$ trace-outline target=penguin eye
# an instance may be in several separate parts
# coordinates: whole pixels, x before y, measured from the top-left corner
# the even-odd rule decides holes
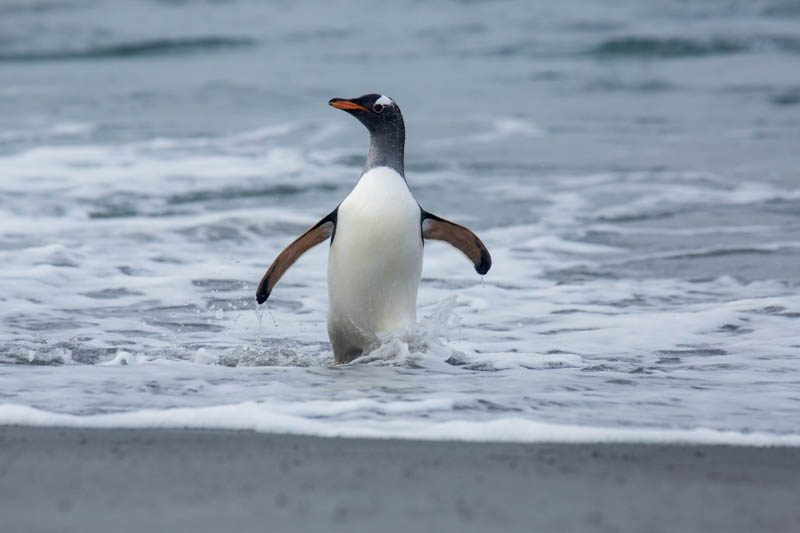
[[[376,103],[373,106],[373,111],[379,114],[380,113],[383,111],[384,107],[382,104]]]

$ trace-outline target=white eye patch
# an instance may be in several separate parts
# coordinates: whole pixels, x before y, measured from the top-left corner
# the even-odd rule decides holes
[[[395,102],[388,97],[384,95],[381,95],[381,97],[375,101],[375,104],[379,104],[384,106],[388,106],[393,104]]]

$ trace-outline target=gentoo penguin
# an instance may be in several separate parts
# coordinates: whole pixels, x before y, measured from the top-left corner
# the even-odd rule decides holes
[[[370,144],[366,165],[356,186],[337,208],[314,225],[281,252],[264,274],[257,289],[256,297],[259,304],[265,302],[285,271],[308,249],[331,237],[328,265],[329,307],[327,325],[336,364],[349,362],[377,344],[379,334],[395,330],[414,323],[416,316],[416,302],[422,267],[423,239],[446,241],[466,255],[480,275],[486,274],[492,264],[490,254],[479,238],[470,230],[423,210],[409,190],[404,173],[405,128],[400,109],[391,98],[378,94],[368,94],[354,99],[331,98],[329,105],[349,113],[360,121],[370,132]]]

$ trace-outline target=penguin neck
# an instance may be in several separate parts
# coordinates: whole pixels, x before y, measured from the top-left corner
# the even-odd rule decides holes
[[[401,124],[398,128],[387,131],[377,132],[372,132],[370,138],[370,146],[363,174],[376,167],[386,166],[395,170],[405,179],[404,170],[404,155],[405,133],[404,128]]]

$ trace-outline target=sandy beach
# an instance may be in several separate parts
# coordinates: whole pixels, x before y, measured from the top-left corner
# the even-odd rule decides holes
[[[612,444],[506,444],[324,438],[224,431],[79,429],[0,427],[0,511],[6,532],[180,531],[572,531],[727,531],[795,531],[800,518],[797,496],[800,492],[800,450],[793,448],[764,448],[713,446]]]
[[[321,532],[800,533],[800,0],[481,2],[371,2],[348,8],[332,1],[0,1],[0,533]],[[276,257],[312,226],[319,229],[278,263],[288,268],[260,306],[257,287]],[[334,364],[339,336],[364,344],[363,332],[382,340],[350,364]],[[471,229],[492,258],[491,270],[475,240],[421,210]]]

